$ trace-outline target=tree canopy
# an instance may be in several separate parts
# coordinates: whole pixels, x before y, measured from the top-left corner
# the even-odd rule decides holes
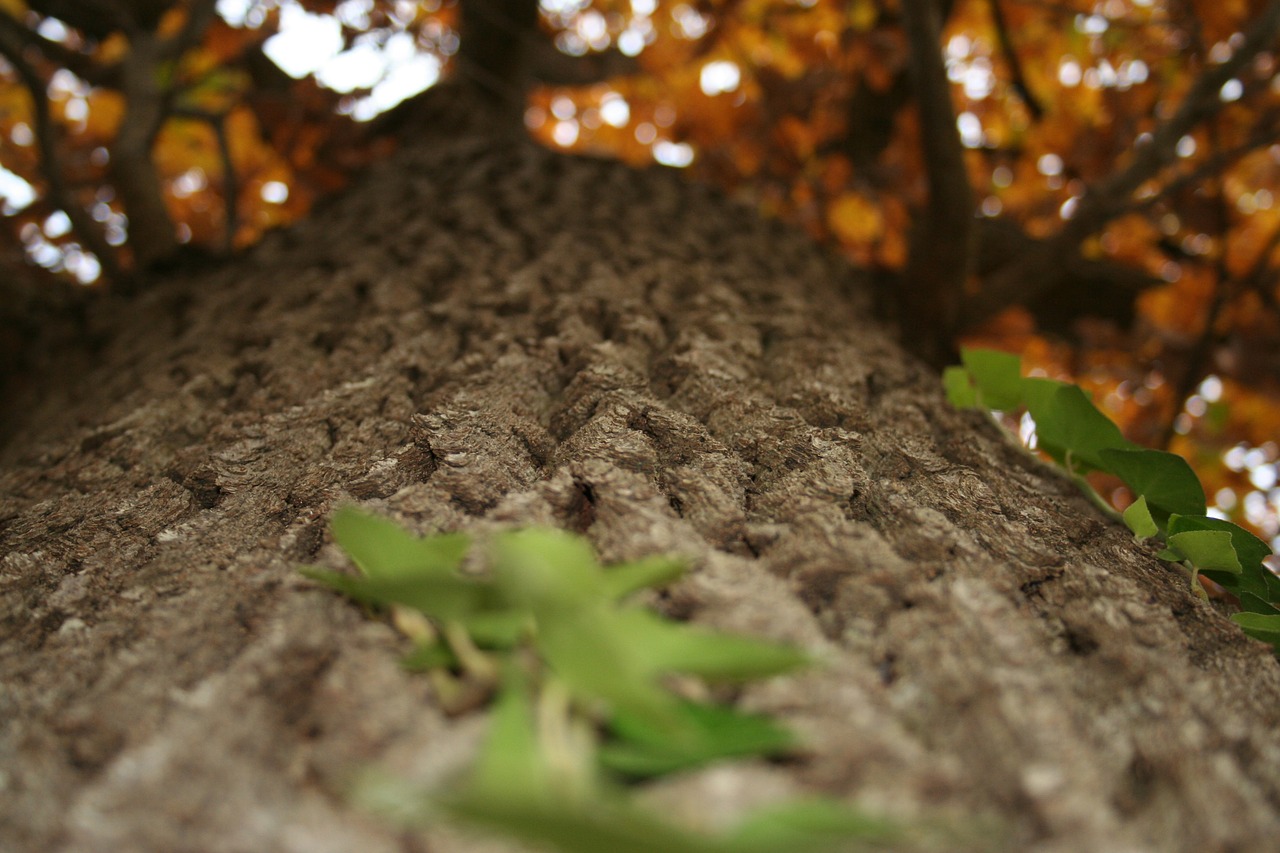
[[[1080,381],[1133,441],[1179,451],[1196,467],[1218,512],[1277,537],[1280,332],[1277,249],[1280,244],[1280,78],[1276,74],[1280,0],[1176,3],[1165,0],[680,0],[543,0],[536,22],[520,0],[92,0],[0,0],[0,192],[4,197],[7,268],[28,261],[93,290],[124,289],[137,271],[189,246],[221,255],[252,245],[267,230],[292,222],[396,144],[385,112],[397,99],[450,75],[470,78],[518,106],[529,133],[552,147],[686,169],[807,230],[878,274],[886,316],[897,317],[920,352],[939,361],[961,340],[1015,350],[1039,372]],[[1101,484],[1122,505],[1127,499],[1119,484]]]

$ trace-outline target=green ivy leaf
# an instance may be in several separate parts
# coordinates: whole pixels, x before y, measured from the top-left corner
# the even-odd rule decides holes
[[[948,402],[957,409],[978,408],[978,400],[975,386],[968,370],[960,366],[950,366],[944,369],[942,380]]]
[[[1280,652],[1280,615],[1267,615],[1250,612],[1242,612],[1231,615],[1232,620],[1238,625],[1250,636],[1276,646]]]
[[[976,385],[980,404],[991,409],[1010,410],[1018,408],[1023,403],[1023,385],[1020,356],[991,349],[962,349],[961,360]]]
[[[1180,533],[1169,536],[1168,541],[1171,548],[1189,562],[1199,571],[1206,573],[1226,573],[1239,576],[1243,570],[1232,543],[1231,535],[1224,531],[1199,530]]]
[[[1078,386],[1042,378],[1028,378],[1023,381],[1024,395],[1029,412],[1035,421],[1038,446],[1064,464],[1070,456],[1072,473],[1082,473],[1081,468],[1106,469],[1100,454],[1105,449],[1133,449],[1137,447],[1124,439],[1117,426],[1096,408],[1085,393]]]
[[[603,743],[598,752],[601,765],[627,776],[645,777],[671,773],[730,757],[785,754],[796,747],[796,737],[787,729],[766,716],[741,713],[730,708],[683,701],[677,708],[684,737],[674,741],[666,731],[649,725],[647,720],[623,713],[614,715],[607,724],[618,740]]]
[[[1167,529],[1170,536],[1189,531],[1216,531],[1230,533],[1232,546],[1243,572],[1238,575],[1222,571],[1208,576],[1238,596],[1244,592],[1251,592],[1265,600],[1277,600],[1280,596],[1273,594],[1270,578],[1275,578],[1263,564],[1263,560],[1272,553],[1267,544],[1253,534],[1230,522],[1205,516],[1190,516],[1172,515]]]
[[[1250,592],[1242,592],[1239,597],[1242,609],[1245,611],[1265,615],[1280,615],[1280,608],[1269,602]]]
[[[1105,448],[1098,452],[1104,469],[1116,475],[1136,494],[1145,497],[1148,505],[1166,520],[1169,514],[1204,515],[1206,511],[1205,496],[1200,481],[1185,459],[1175,454],[1149,449],[1119,449]]]
[[[1147,505],[1146,498],[1140,495],[1122,514],[1124,522],[1139,540],[1148,539],[1155,536],[1159,533],[1159,529],[1152,517]]]

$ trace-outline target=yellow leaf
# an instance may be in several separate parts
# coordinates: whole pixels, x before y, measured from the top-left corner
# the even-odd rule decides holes
[[[843,244],[857,244],[877,241],[883,236],[884,228],[883,217],[877,205],[859,193],[849,192],[837,198],[828,206],[827,217],[830,228]]]

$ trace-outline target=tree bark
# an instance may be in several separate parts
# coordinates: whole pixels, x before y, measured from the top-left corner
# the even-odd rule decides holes
[[[448,718],[434,702],[428,681],[397,668],[404,642],[389,626],[298,576],[299,563],[344,564],[325,531],[333,506],[356,500],[425,532],[549,524],[585,532],[608,560],[675,551],[695,567],[661,605],[698,622],[804,643],[828,662],[812,672],[745,689],[742,704],[779,715],[809,737],[813,754],[790,764],[746,763],[663,781],[644,796],[707,821],[773,795],[825,792],[911,820],[956,820],[970,831],[948,851],[1264,850],[1280,836],[1280,666],[1156,559],[979,415],[948,409],[935,379],[870,321],[863,278],[787,231],[665,172],[555,155],[509,138],[431,131],[451,125],[426,118],[415,143],[311,219],[225,266],[170,274],[134,301],[91,318],[106,341],[90,371],[54,384],[3,454],[0,478],[0,847],[8,851],[477,851],[477,842],[439,828],[411,837],[358,812],[343,795],[352,774],[370,765],[429,782],[463,765],[483,726],[483,713]]]

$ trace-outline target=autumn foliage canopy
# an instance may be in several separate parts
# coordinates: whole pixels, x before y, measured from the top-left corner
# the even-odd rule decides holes
[[[937,362],[962,341],[1015,351],[1039,373],[1079,381],[1134,442],[1174,450],[1191,460],[1218,512],[1276,538],[1280,412],[1280,0],[543,0],[535,18],[521,0],[109,0],[0,0],[0,177],[6,269],[33,264],[85,291],[126,290],[142,269],[194,248],[217,256],[242,251],[271,229],[295,220],[397,144],[385,112],[398,100],[441,79],[467,80],[518,106],[527,132],[551,147],[681,168],[803,228],[873,273],[887,318],[911,316],[918,351]],[[496,38],[504,43],[489,56],[521,55],[521,74],[467,57],[466,45]],[[1123,505],[1123,486],[1101,483]]]

